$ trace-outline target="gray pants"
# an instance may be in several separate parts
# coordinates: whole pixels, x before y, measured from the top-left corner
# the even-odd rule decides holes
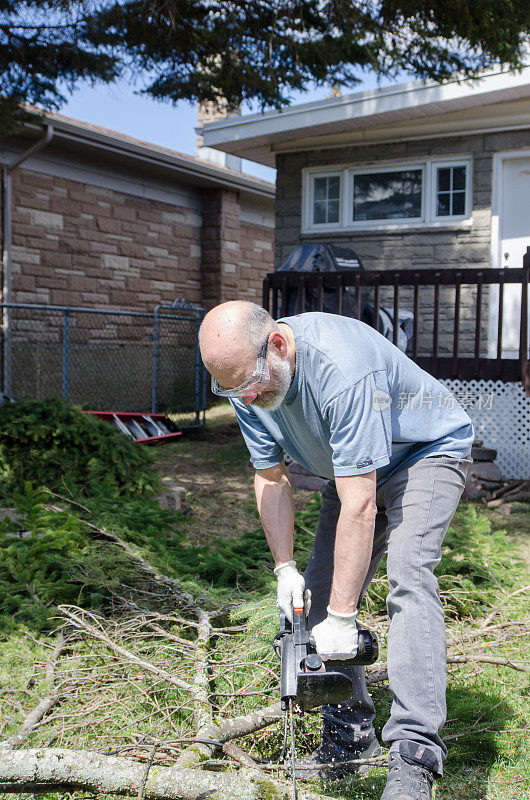
[[[390,623],[388,639],[388,666],[389,684],[394,696],[390,717],[383,730],[383,740],[394,750],[403,750],[403,745],[424,746],[430,767],[440,774],[447,750],[438,732],[446,719],[446,643],[444,617],[437,579],[433,572],[440,560],[442,543],[461,496],[470,459],[458,460],[444,456],[423,458],[382,481],[377,490],[377,513],[371,562],[363,588],[361,598],[375,574],[383,555],[387,552],[387,572],[389,588],[387,607]],[[309,622],[311,627],[325,619],[332,581],[334,540],[340,505],[334,481],[330,481],[325,488],[315,541],[305,574],[306,586],[313,592]],[[373,726],[374,706],[366,687],[364,667],[350,667],[348,673],[354,682],[355,691],[351,700],[338,706],[323,706],[323,735],[351,747],[364,749],[375,736]]]

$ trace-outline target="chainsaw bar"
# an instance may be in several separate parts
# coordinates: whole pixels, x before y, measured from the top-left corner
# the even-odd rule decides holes
[[[273,643],[274,648],[281,661],[281,681],[280,692],[282,708],[285,712],[284,744],[281,752],[284,758],[289,728],[291,743],[291,767],[293,791],[293,800],[297,800],[294,718],[295,711],[301,714],[323,704],[338,703],[348,700],[353,695],[353,681],[348,675],[338,670],[357,664],[371,664],[377,659],[378,651],[377,639],[371,631],[360,629],[358,633],[358,646],[356,655],[344,662],[333,661],[325,663],[317,652],[309,633],[307,620],[304,609],[293,608],[292,623],[282,613],[280,619],[280,630]]]
[[[294,702],[292,698],[289,701],[289,705],[287,713],[289,717],[291,744],[291,766],[292,778],[293,796],[293,800],[297,800],[296,771],[295,745],[294,732]]]

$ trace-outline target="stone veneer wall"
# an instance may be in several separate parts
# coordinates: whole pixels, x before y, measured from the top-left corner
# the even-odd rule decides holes
[[[516,132],[496,133],[392,143],[354,146],[277,155],[276,233],[275,264],[279,267],[300,242],[321,241],[349,245],[358,253],[366,269],[403,269],[473,267],[490,267],[491,207],[492,195],[493,155],[499,151],[530,146],[530,129]],[[431,228],[397,231],[358,231],[335,233],[302,234],[302,170],[307,167],[327,167],[340,164],[363,165],[399,159],[411,159],[445,155],[473,156],[473,180],[472,227],[465,228],[457,224],[447,228]],[[474,343],[474,312],[475,290],[464,286],[462,291],[461,342],[461,355],[472,354]],[[452,340],[454,289],[441,290],[440,354],[452,352]],[[433,290],[425,289],[421,294],[422,317],[420,329],[420,352],[430,350],[434,302]],[[488,314],[483,314],[482,353],[486,351]],[[411,308],[411,293],[402,290],[400,306]],[[382,302],[388,302],[392,294],[381,295]]]
[[[260,301],[263,277],[273,269],[273,229],[241,221],[239,194],[228,190],[204,190],[202,211],[75,181],[24,170],[16,170],[13,182],[12,302],[150,311],[158,304],[180,298],[209,307],[224,300],[242,298]]]
[[[276,267],[280,266],[299,241],[322,240],[347,243],[354,247],[368,269],[403,268],[401,269],[465,266],[490,266],[490,240],[493,154],[503,150],[530,147],[530,129],[516,132],[498,133],[372,145],[346,147],[289,154],[278,154],[277,159],[276,242]],[[473,223],[471,228],[464,228],[456,224],[446,229],[437,228],[387,232],[355,231],[337,234],[301,234],[302,170],[307,167],[326,167],[338,164],[349,164],[359,166],[385,161],[448,155],[473,156]]]
[[[241,222],[241,236],[239,270],[240,277],[239,290],[239,298],[262,304],[263,280],[266,274],[273,271],[274,267],[273,259],[274,235],[273,230]]]
[[[13,175],[12,301],[17,303],[153,313],[155,306],[181,298],[208,308],[226,299],[248,298],[260,302],[263,277],[273,269],[272,201],[264,201],[264,224],[251,224],[240,217],[256,215],[254,206],[243,197],[243,209],[237,192],[226,190],[194,190],[193,207],[175,203],[140,196],[120,189],[93,185],[89,182],[19,168]],[[70,312],[69,321],[68,400],[87,403],[96,408],[143,410],[150,408],[153,361],[153,318]],[[63,392],[64,313],[45,309],[16,309],[11,312],[11,393],[18,397],[55,397]],[[160,352],[159,401],[172,408],[189,411],[194,409],[194,379],[191,394],[189,376],[194,374],[196,331],[195,322],[180,325],[160,324]],[[0,341],[0,367],[3,371],[3,346]]]
[[[196,211],[70,180],[17,170],[13,184],[13,302],[152,311],[156,304],[184,296],[190,301],[200,302],[201,227],[203,219]]]
[[[240,202],[236,192],[225,190],[209,190],[204,196],[202,240],[202,302],[208,309],[217,303],[232,299],[244,299],[253,301],[261,304],[263,278],[274,269],[273,252],[274,231],[270,228],[242,221]]]

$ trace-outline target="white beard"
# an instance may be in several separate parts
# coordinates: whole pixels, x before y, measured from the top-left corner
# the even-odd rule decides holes
[[[289,390],[292,380],[290,364],[287,359],[283,359],[278,354],[271,350],[269,353],[269,365],[271,376],[275,384],[275,388],[263,391],[251,404],[264,410],[271,411],[278,410]]]

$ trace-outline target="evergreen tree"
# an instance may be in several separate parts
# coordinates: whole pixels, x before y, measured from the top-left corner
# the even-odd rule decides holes
[[[498,63],[515,70],[525,62],[530,24],[529,0],[436,0],[429,3],[413,0],[192,0],[0,0],[0,131],[5,134],[13,120],[14,109],[21,100],[48,109],[59,108],[66,96],[80,81],[111,82],[120,77],[134,78],[141,91],[161,100],[215,101],[222,95],[231,107],[256,100],[262,108],[286,105],[293,90],[306,90],[311,84],[353,87],[364,70],[389,78],[401,74],[442,81],[456,74],[469,78]]]

